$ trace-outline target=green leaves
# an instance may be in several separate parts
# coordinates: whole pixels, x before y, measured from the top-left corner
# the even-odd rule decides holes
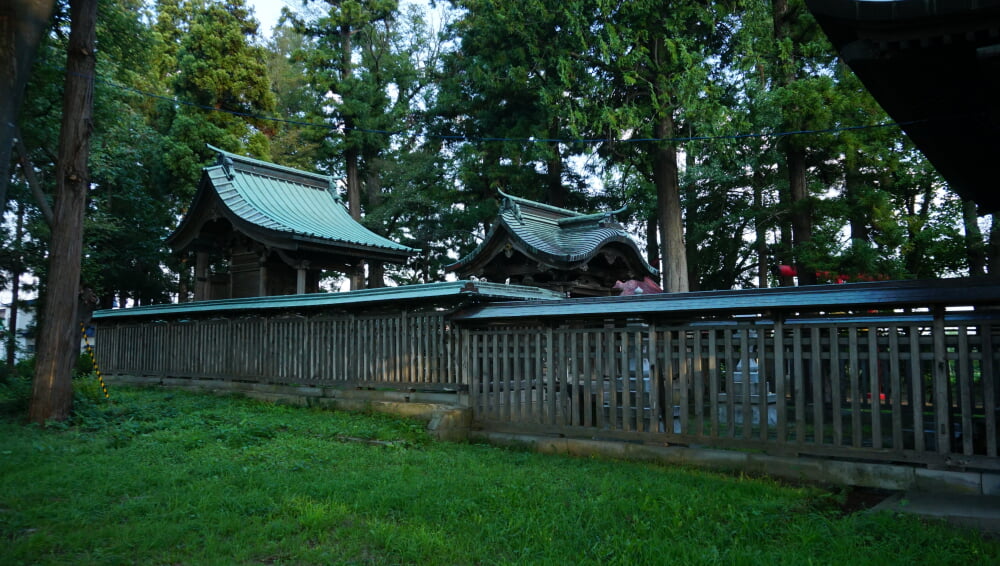
[[[669,207],[681,216],[693,285],[711,288],[757,284],[755,266],[795,262],[800,255],[825,268],[908,277],[961,272],[969,259],[950,241],[961,232],[956,204],[943,182],[896,127],[789,135],[785,133],[886,123],[889,119],[831,49],[802,2],[663,2],[659,0],[453,0],[444,16],[444,37],[437,37],[424,11],[390,0],[313,1],[300,10],[289,4],[289,19],[264,46],[245,0],[158,0],[152,8],[137,0],[101,1],[92,167],[94,184],[88,210],[86,279],[104,293],[163,298],[176,283],[163,266],[182,268],[160,245],[195,191],[202,168],[211,157],[206,144],[309,171],[346,177],[348,153],[357,153],[359,202],[370,228],[426,252],[417,262],[388,273],[399,282],[440,279],[444,266],[474,247],[494,216],[496,189],[581,210],[628,206],[638,234],[657,225],[656,169],[671,144],[676,150],[678,204]],[[42,185],[51,184],[62,92],[63,39],[56,33],[42,46],[20,123]],[[26,192],[14,187],[26,209],[25,263],[41,274],[48,234]],[[788,149],[802,152],[806,194],[793,204],[789,198]],[[794,214],[808,216],[816,242],[788,248]],[[669,144],[633,140],[690,137],[707,139]]]

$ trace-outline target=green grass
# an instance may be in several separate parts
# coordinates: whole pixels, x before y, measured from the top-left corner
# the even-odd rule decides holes
[[[88,384],[72,423],[44,428],[28,426],[9,412],[0,419],[0,564],[792,564],[963,564],[1000,563],[1000,541],[984,539],[977,533],[891,514],[843,514],[836,502],[843,496],[814,488],[650,464],[549,456],[482,445],[433,443],[418,423],[381,416],[341,413],[262,403],[238,398],[114,387],[112,404],[103,403]]]

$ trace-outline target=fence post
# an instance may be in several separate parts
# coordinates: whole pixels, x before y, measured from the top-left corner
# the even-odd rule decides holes
[[[996,380],[998,376],[995,370],[994,359],[995,355],[992,340],[992,323],[986,322],[980,328],[980,333],[982,337],[982,360],[981,367],[984,385],[984,403],[987,450],[987,456],[996,458],[998,454],[997,443],[997,401]]]
[[[776,411],[776,439],[779,444],[787,442],[787,413],[786,382],[787,374],[785,370],[784,349],[784,314],[776,311],[773,315],[774,320],[773,339],[774,365],[773,375],[775,382],[775,394],[777,402]]]
[[[943,307],[935,307],[933,311],[933,343],[934,347],[933,380],[934,402],[936,411],[935,426],[938,454],[946,454],[950,452],[950,406],[946,348],[945,344],[944,311]]]

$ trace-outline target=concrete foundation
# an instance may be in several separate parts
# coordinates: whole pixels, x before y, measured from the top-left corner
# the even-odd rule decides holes
[[[562,454],[585,457],[604,457],[685,465],[718,471],[760,474],[789,480],[875,488],[891,490],[976,495],[1000,496],[1000,474],[981,472],[968,472],[933,470],[900,465],[833,460],[805,457],[784,457],[724,450],[675,446],[656,446],[610,441],[475,431],[469,435],[470,440],[482,441],[500,445],[515,446],[543,453]]]

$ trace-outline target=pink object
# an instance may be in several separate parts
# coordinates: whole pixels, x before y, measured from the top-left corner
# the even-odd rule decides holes
[[[663,291],[659,285],[649,277],[646,277],[642,280],[630,280],[623,282],[618,280],[612,288],[621,290],[620,295],[623,296],[649,294],[662,293]]]

